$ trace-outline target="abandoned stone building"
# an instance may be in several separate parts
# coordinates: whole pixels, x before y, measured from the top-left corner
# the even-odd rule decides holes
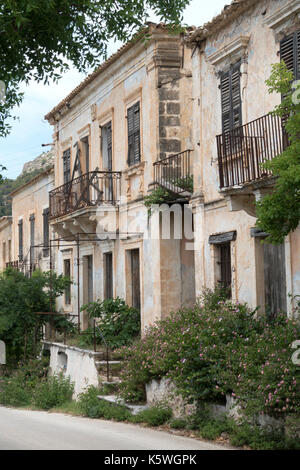
[[[72,315],[77,312],[81,326],[87,327],[85,313],[79,314],[80,305],[97,298],[122,297],[129,304],[140,309],[142,328],[183,305],[191,304],[195,299],[194,280],[194,255],[192,250],[187,250],[183,239],[162,239],[158,222],[150,221],[143,199],[164,176],[165,168],[176,167],[179,177],[181,169],[191,175],[192,118],[191,113],[192,87],[190,56],[182,34],[171,34],[164,25],[149,24],[147,30],[152,37],[145,42],[139,36],[125,45],[89,76],[45,117],[54,127],[55,159],[55,189],[50,192],[50,224],[56,234],[53,244],[57,270],[71,276],[74,282],[69,293],[61,300],[60,308]],[[145,237],[150,224],[154,236]]]
[[[259,306],[274,313],[281,310],[291,312],[292,304],[289,295],[300,294],[300,228],[288,235],[282,245],[276,246],[261,243],[265,234],[255,228],[256,219],[254,201],[271,191],[274,186],[274,178],[259,166],[261,162],[272,159],[284,149],[285,142],[280,119],[269,114],[282,97],[268,94],[265,80],[270,76],[271,66],[283,59],[296,78],[300,80],[300,0],[258,0],[234,2],[211,22],[191,33],[188,40],[192,50],[193,96],[193,106],[194,192],[193,197],[195,237],[195,271],[196,297],[204,286],[212,287],[219,281],[230,287],[233,300],[245,302],[254,307]]]
[[[49,271],[50,267],[49,250],[49,191],[53,190],[54,174],[54,170],[52,167],[42,172],[32,179],[12,192],[10,195],[12,202],[12,214],[10,226],[9,253],[5,265],[10,265],[29,275],[36,269],[40,269],[43,271]]]
[[[73,284],[58,301],[60,311],[74,316],[84,329],[89,321],[79,307],[89,301],[119,296],[140,310],[142,329],[180,307],[192,304],[205,288],[221,283],[229,288],[232,299],[273,313],[280,310],[291,312],[293,307],[290,296],[300,294],[300,228],[288,235],[284,243],[278,246],[261,243],[266,235],[257,229],[254,202],[273,190],[275,179],[260,166],[263,161],[272,159],[284,149],[286,142],[280,120],[269,113],[282,98],[268,93],[265,81],[270,74],[272,64],[283,60],[300,80],[300,0],[235,0],[210,22],[199,28],[191,28],[184,34],[173,34],[163,25],[148,24],[149,39],[145,41],[138,35],[93,72],[45,117],[54,129],[55,171],[45,172],[13,193],[13,219],[0,219],[0,243],[11,243],[11,248],[5,245],[6,260],[44,261],[49,267],[49,239],[51,243],[51,265],[59,273],[64,273],[72,278]],[[162,212],[154,211],[151,216],[144,202],[158,188],[173,196]],[[11,238],[7,238],[5,230],[11,230]],[[41,252],[35,246],[45,243]]]

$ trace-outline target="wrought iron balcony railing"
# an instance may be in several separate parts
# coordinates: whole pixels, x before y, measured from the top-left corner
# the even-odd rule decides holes
[[[26,260],[21,261],[17,260],[14,261],[6,262],[6,268],[10,267],[14,269],[23,273],[24,275],[31,276],[32,272],[36,270],[38,267],[38,263],[32,263]]]
[[[268,114],[233,130],[217,136],[218,161],[219,167],[220,188],[226,188],[251,182],[270,176],[271,172],[263,168],[261,164],[272,159],[283,151],[288,144],[287,134],[285,133],[280,117]]]
[[[176,194],[187,195],[193,192],[193,180],[191,156],[191,150],[187,150],[165,158],[154,163],[154,180],[155,188],[161,187],[172,193]]]
[[[104,203],[116,205],[120,198],[121,172],[105,171],[101,171],[95,170],[95,171],[87,173],[68,182],[56,188],[49,193],[49,215],[51,220],[74,212],[80,209],[98,206]]]

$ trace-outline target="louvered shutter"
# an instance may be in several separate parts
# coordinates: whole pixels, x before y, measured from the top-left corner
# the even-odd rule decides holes
[[[43,254],[45,257],[49,255],[49,208],[45,208],[43,212],[43,242],[44,246],[43,250]]]
[[[222,116],[222,131],[223,133],[227,132],[231,130],[231,123],[230,125],[231,120],[230,116],[231,114],[230,109],[231,111],[231,102],[230,83],[230,79],[229,72],[222,74],[221,81],[221,94]]]
[[[226,72],[221,75],[221,94],[222,116],[222,132],[225,133],[234,129],[242,125],[241,104],[240,81],[240,62],[233,66]]]
[[[22,261],[23,259],[23,220],[20,220],[18,224],[19,236],[19,261]]]
[[[241,104],[240,78],[240,63],[231,69],[231,82],[232,104],[232,128],[234,129],[242,125]]]
[[[132,107],[128,108],[127,113],[128,135],[128,164],[132,165],[140,161],[140,102],[136,102]]]
[[[107,127],[107,160],[108,158],[107,166],[108,171],[112,171],[112,126],[111,122],[109,122],[106,127]]]
[[[280,60],[284,61],[289,71],[293,72],[295,79],[300,80],[300,30],[287,37],[281,41],[280,46]],[[285,125],[288,118],[288,114],[282,118],[283,136],[283,148],[287,147],[289,144],[289,140],[288,135],[285,129]],[[282,99],[286,98],[282,95]]]
[[[300,31],[298,31],[282,40],[280,44],[280,59],[285,62],[288,69],[293,72],[295,79],[300,79]]]
[[[70,166],[70,149],[67,149],[67,150],[63,152],[63,169],[64,179],[64,183],[66,183],[70,181],[71,174],[70,171],[71,171]]]

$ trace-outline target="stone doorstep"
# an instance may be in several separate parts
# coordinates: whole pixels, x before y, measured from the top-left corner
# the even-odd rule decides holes
[[[121,381],[118,377],[111,377],[114,379],[110,381],[107,381],[106,376],[104,380],[104,378],[100,376],[101,381],[100,385],[103,386],[118,385],[122,382]]]
[[[122,361],[113,360],[105,361],[107,360],[103,360],[99,361],[95,361],[95,364],[106,365],[108,361],[109,365],[116,364],[121,364]]]
[[[114,395],[106,395],[104,396],[100,395],[97,397],[99,400],[103,400],[109,403],[120,405],[124,406],[131,411],[133,415],[137,414],[141,411],[143,411],[149,408],[147,405],[134,405],[126,403],[125,401]]]

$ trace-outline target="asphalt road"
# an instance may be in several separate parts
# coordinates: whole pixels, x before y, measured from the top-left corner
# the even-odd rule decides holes
[[[164,432],[129,424],[72,416],[58,413],[51,413],[40,411],[22,410],[4,407],[0,407],[0,450],[221,450],[225,450],[223,446],[174,435]]]

